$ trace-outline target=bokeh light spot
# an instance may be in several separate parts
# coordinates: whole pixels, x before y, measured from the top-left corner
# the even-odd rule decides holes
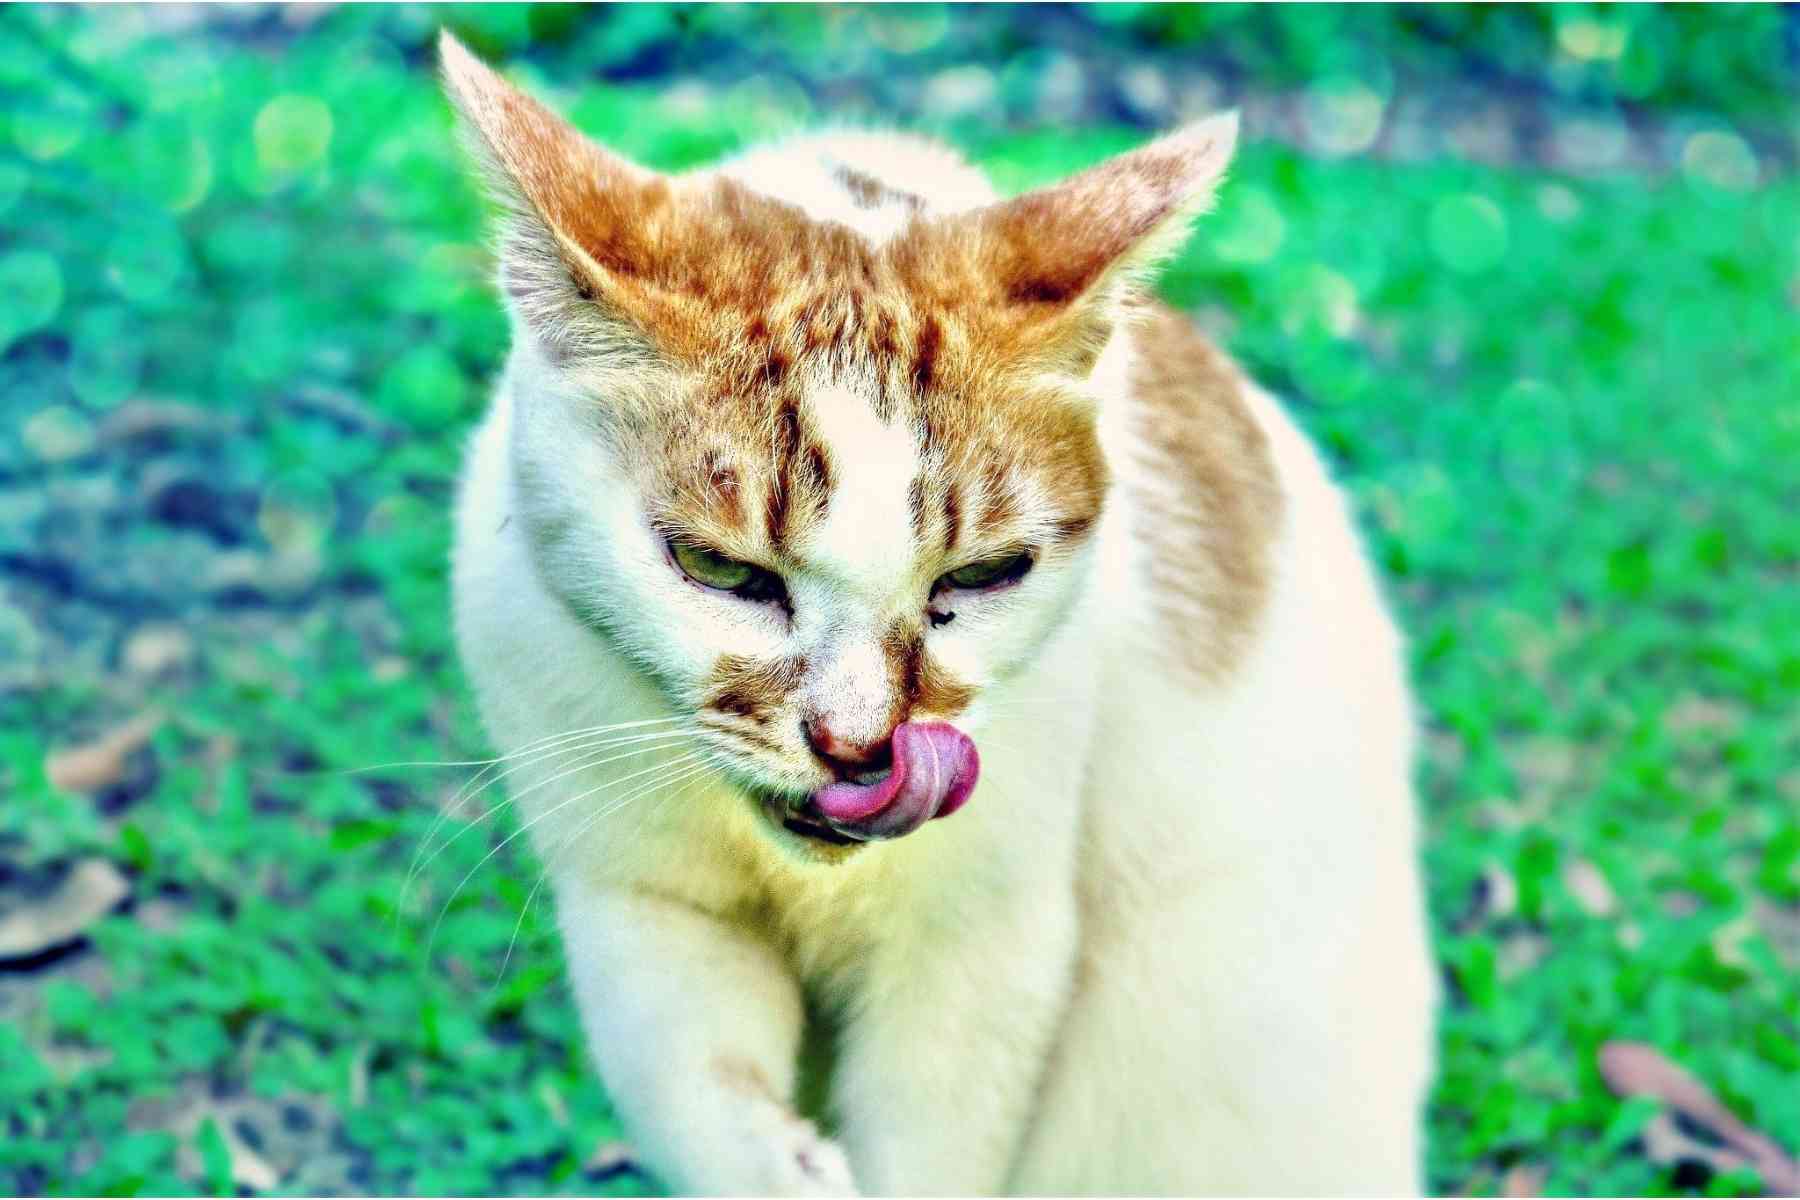
[[[58,87],[45,90],[11,106],[10,119],[14,144],[29,158],[45,161],[61,158],[80,144],[85,132],[94,126],[93,105],[86,95],[69,88]]]
[[[325,103],[315,97],[299,94],[285,94],[276,97],[263,106],[255,119],[254,132],[258,161],[267,170],[285,172],[302,170],[318,162],[325,154],[331,141],[333,126],[331,111]]]
[[[1279,284],[1282,326],[1289,335],[1298,335],[1310,329],[1321,330],[1337,338],[1346,338],[1355,332],[1361,319],[1356,287],[1342,274],[1322,264],[1313,263],[1284,272]]]
[[[1557,158],[1571,168],[1587,171],[1604,170],[1617,167],[1625,162],[1630,149],[1630,133],[1623,119],[1614,113],[1595,113],[1557,122],[1553,137]]]
[[[61,270],[55,258],[41,251],[17,250],[0,257],[0,348],[48,324],[61,308],[64,296],[64,284]]]
[[[1442,197],[1432,207],[1428,221],[1428,241],[1435,255],[1448,267],[1462,273],[1475,273],[1491,269],[1504,258],[1508,244],[1506,220],[1500,208],[1486,196],[1470,193]]]
[[[257,518],[258,527],[271,546],[281,555],[303,555],[321,550],[335,523],[337,508],[336,496],[331,481],[314,472],[295,472],[283,476],[266,488],[261,498]]]
[[[1325,80],[1307,89],[1304,100],[1304,118],[1309,139],[1317,149],[1328,155],[1345,156],[1362,152],[1374,143],[1381,131],[1386,103],[1380,94],[1359,80],[1346,77],[1337,77]]]
[[[27,184],[27,176],[23,168],[13,164],[0,163],[0,215],[4,214],[17,204],[24,192]]]
[[[69,406],[55,405],[39,411],[26,420],[21,430],[21,440],[32,453],[45,462],[60,463],[80,457],[92,449],[95,438],[93,423],[86,415]]]
[[[78,315],[71,332],[72,345],[68,369],[69,385],[77,396],[90,406],[105,408],[117,405],[134,391],[140,379],[144,357],[141,326],[124,307],[111,306],[90,309]]]
[[[1563,393],[1545,381],[1524,377],[1511,383],[1495,402],[1491,421],[1502,468],[1522,487],[1567,483],[1574,475],[1575,447],[1581,443],[1569,402]]]
[[[213,158],[208,144],[176,122],[145,123],[126,141],[125,152],[133,183],[162,207],[173,213],[186,212],[199,204],[211,190],[214,174]]]
[[[763,131],[803,126],[811,118],[812,102],[807,92],[792,78],[776,73],[765,73],[738,83],[729,90],[724,100],[725,107],[748,140]]]
[[[185,273],[188,255],[185,240],[173,223],[165,218],[145,221],[119,231],[108,244],[105,275],[117,292],[136,303],[153,306],[166,299],[181,281]]]
[[[970,64],[945,69],[931,78],[924,90],[921,100],[926,111],[934,116],[945,118],[964,116],[991,111],[998,96],[998,85],[992,72],[980,65]]]
[[[406,352],[385,372],[379,390],[379,399],[385,409],[399,414],[420,428],[431,429],[443,428],[463,414],[469,397],[469,384],[454,359],[436,346],[423,345]]]
[[[1549,220],[1559,223],[1566,223],[1579,215],[1582,209],[1581,200],[1573,190],[1561,184],[1547,182],[1536,190],[1536,203],[1539,212]]]
[[[1231,190],[1225,210],[1211,228],[1208,243],[1218,257],[1228,262],[1250,264],[1268,261],[1278,252],[1285,237],[1286,223],[1277,206],[1265,190],[1252,184],[1243,184]]]
[[[1692,134],[1684,144],[1681,157],[1682,169],[1691,178],[1728,191],[1749,191],[1757,186],[1759,171],[1756,156],[1747,143],[1736,134],[1726,130],[1708,130]]]
[[[900,5],[891,7],[879,6],[868,10],[870,36],[887,50],[899,54],[918,54],[938,44],[948,32],[949,14],[945,7],[937,5]]]
[[[35,664],[40,656],[43,639],[28,615],[19,608],[0,599],[0,662],[16,665]]]
[[[1584,61],[1608,61],[1618,59],[1625,53],[1629,31],[1624,25],[1597,20],[1587,17],[1576,17],[1559,22],[1556,32],[1558,47],[1571,57]]]

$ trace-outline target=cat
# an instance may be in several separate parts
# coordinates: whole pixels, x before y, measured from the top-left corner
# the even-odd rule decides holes
[[[1279,404],[1145,285],[1216,190],[1236,143],[1236,116],[1209,117],[1054,185],[1008,200],[950,150],[914,136],[855,132],[796,137],[691,174],[654,173],[600,147],[443,35],[446,89],[500,204],[498,268],[514,342],[461,482],[453,573],[456,640],[554,896],[570,980],[591,1050],[638,1158],[666,1185],[689,1193],[1409,1193],[1421,1187],[1420,1103],[1431,1072],[1433,1005],[1411,786],[1414,728],[1401,645],[1338,489]],[[819,1102],[802,1105],[802,1060],[819,1065]]]

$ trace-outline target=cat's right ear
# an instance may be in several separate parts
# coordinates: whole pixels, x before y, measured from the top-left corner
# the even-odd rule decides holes
[[[505,209],[500,238],[500,281],[518,319],[556,359],[646,346],[626,316],[632,281],[650,269],[658,233],[668,226],[674,199],[667,179],[602,148],[534,98],[514,87],[444,30],[438,41],[444,86],[492,192]]]

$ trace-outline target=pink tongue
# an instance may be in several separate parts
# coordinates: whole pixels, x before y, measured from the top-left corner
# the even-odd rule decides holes
[[[979,775],[979,755],[971,738],[944,722],[921,723],[908,722],[897,727],[892,736],[893,765],[887,776],[871,785],[842,782],[824,787],[812,797],[812,806],[839,834],[866,839],[896,837],[912,831],[929,819],[950,815],[966,801]]]

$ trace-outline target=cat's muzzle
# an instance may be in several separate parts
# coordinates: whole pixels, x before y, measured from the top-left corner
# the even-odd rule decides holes
[[[894,838],[912,832],[930,820],[951,815],[966,803],[978,779],[980,766],[978,749],[967,735],[946,722],[908,722],[896,727],[892,736],[892,765],[883,775],[866,782],[843,781],[826,786],[813,794],[798,811],[787,814],[781,823],[793,833],[838,845]]]

